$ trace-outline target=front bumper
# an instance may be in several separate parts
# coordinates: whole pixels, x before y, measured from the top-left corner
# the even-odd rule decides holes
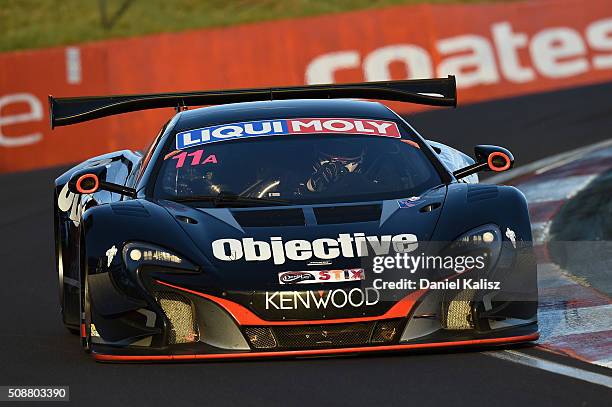
[[[159,335],[164,339],[156,342],[110,343],[102,341],[93,341],[92,354],[96,361],[109,362],[182,361],[233,359],[314,357],[400,351],[483,346],[496,346],[533,341],[539,338],[536,318],[516,319],[517,323],[486,329],[475,327],[471,329],[432,329],[432,320],[428,315],[428,296],[425,290],[415,291],[397,302],[382,315],[374,316],[319,320],[270,321],[262,319],[246,307],[230,300],[158,280],[154,283],[153,291],[179,296],[189,305],[194,319],[185,323],[185,318],[180,315],[163,319],[166,326]],[[538,305],[530,304],[525,307],[535,309]],[[440,300],[436,299],[432,302],[437,305]],[[165,310],[166,314],[173,311]]]
[[[92,353],[95,360],[101,362],[136,362],[159,361],[193,361],[216,360],[250,359],[316,357],[387,352],[415,350],[429,350],[445,348],[450,348],[495,346],[524,343],[534,341],[539,338],[539,332],[529,334],[479,339],[473,339],[457,341],[422,343],[359,347],[318,349],[283,351],[247,352],[187,354],[123,354],[116,352],[116,349],[108,349],[109,353],[104,353],[104,347]]]

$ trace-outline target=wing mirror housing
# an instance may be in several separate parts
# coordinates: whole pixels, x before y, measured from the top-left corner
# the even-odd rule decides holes
[[[136,197],[136,190],[125,186],[105,181],[107,168],[104,166],[96,166],[75,171],[68,182],[68,188],[72,193],[79,194],[92,194],[102,190],[117,193],[126,196],[134,198]]]
[[[511,152],[503,147],[491,145],[477,145],[474,149],[476,163],[454,171],[453,174],[457,179],[460,179],[478,172],[485,171],[489,171],[500,172],[508,170],[514,166],[514,158]]]

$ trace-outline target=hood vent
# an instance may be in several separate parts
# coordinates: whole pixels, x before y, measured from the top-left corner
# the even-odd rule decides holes
[[[328,224],[336,224],[362,222],[380,221],[382,207],[379,203],[374,205],[339,206],[321,207],[314,208],[314,213],[317,220],[317,224],[321,225]]]
[[[138,201],[124,201],[110,204],[110,206],[113,212],[118,215],[138,217],[149,217],[150,215],[144,206]]]
[[[467,196],[467,201],[470,202],[495,198],[498,194],[498,187],[491,185],[468,185]]]
[[[294,226],[305,226],[304,212],[300,209],[285,209],[283,210],[271,210],[239,211],[233,211],[232,214],[241,227],[271,227]]]

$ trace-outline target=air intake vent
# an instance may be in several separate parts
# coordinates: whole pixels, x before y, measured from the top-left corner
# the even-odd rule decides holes
[[[164,291],[155,293],[157,300],[161,306],[170,322],[170,330],[168,340],[169,344],[176,344],[194,342],[198,341],[198,335],[192,305],[188,299],[177,293]]]
[[[403,319],[393,319],[395,320],[390,320],[378,322],[377,323],[371,338],[371,343],[388,343],[394,341],[401,328],[401,326],[403,323]]]
[[[476,291],[472,289],[461,290],[449,303],[442,303],[442,313],[443,317],[441,323],[444,329],[457,330],[474,329],[474,323],[472,315],[472,302]]]
[[[468,185],[467,197],[467,201],[470,202],[495,198],[498,194],[498,187],[491,185]]]
[[[387,344],[395,342],[400,331],[403,320],[397,319],[374,322],[314,325],[279,326],[273,327],[245,327],[245,335],[254,349],[268,349],[272,348],[283,349],[304,349],[381,344]]]
[[[277,343],[271,329],[266,327],[248,327],[244,329],[250,343],[257,349],[268,349],[277,347]]]
[[[240,211],[233,211],[232,214],[240,226],[245,227],[271,227],[294,226],[305,226],[304,212],[300,209],[286,209],[284,210],[272,210]]]
[[[351,324],[325,325],[310,326],[275,327],[274,332],[281,347],[292,348],[325,347],[334,346],[349,346],[363,344],[367,344],[372,333],[374,323],[355,323]]]
[[[358,205],[356,206],[342,206],[320,207],[314,208],[314,211],[318,224],[335,224],[361,222],[379,221],[381,214],[381,205]]]
[[[138,201],[123,201],[125,202],[112,203],[110,206],[112,210],[115,214],[124,216],[143,217],[149,217],[150,215],[143,205]]]

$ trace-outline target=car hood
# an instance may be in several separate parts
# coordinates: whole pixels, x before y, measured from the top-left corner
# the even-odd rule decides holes
[[[440,186],[429,191],[420,196],[401,199],[353,203],[338,203],[322,205],[283,206],[238,208],[205,208],[164,201],[159,202],[177,221],[180,226],[199,249],[204,257],[201,268],[221,286],[238,290],[247,288],[252,290],[278,288],[280,272],[291,271],[343,269],[363,267],[366,256],[394,254],[388,240],[412,247],[422,249],[433,233],[446,197],[446,186]],[[355,247],[360,237],[365,238],[368,243]]]

